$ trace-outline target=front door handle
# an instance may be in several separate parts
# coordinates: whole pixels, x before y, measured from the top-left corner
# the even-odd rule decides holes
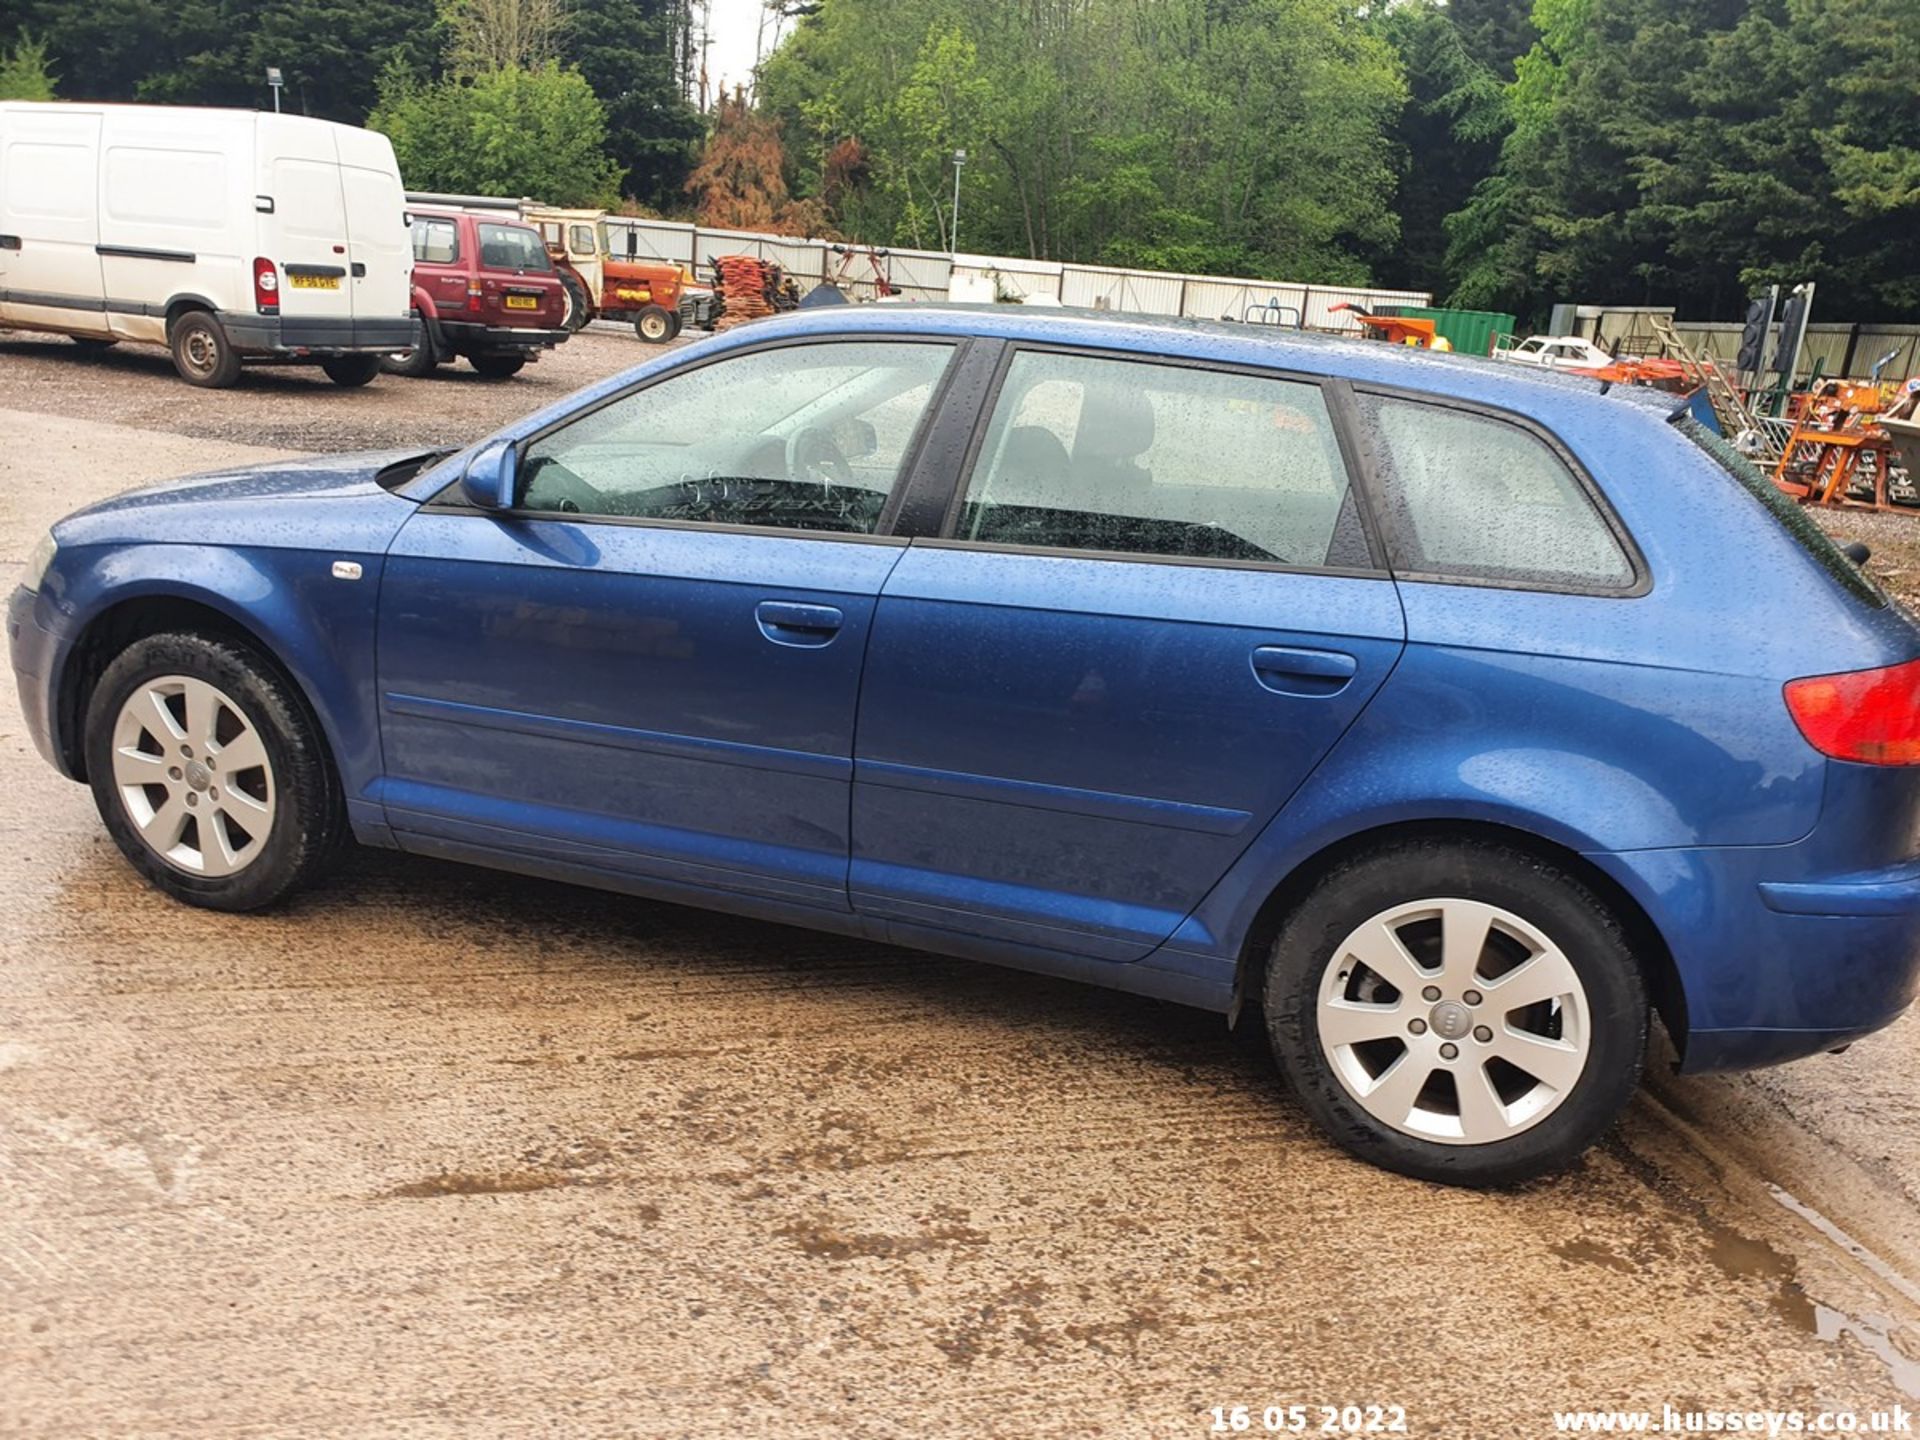
[[[756,621],[763,635],[774,643],[805,648],[817,648],[831,643],[844,623],[844,614],[839,608],[823,605],[769,600],[758,604],[755,611]]]
[[[1254,648],[1251,658],[1255,678],[1263,687],[1276,693],[1306,697],[1330,696],[1344,690],[1357,673],[1358,663],[1354,656],[1343,652],[1272,645]]]

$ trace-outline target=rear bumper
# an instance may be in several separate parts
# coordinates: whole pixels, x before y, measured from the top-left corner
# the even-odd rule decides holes
[[[1829,1050],[1890,1024],[1920,991],[1920,856],[1861,873],[1806,874],[1817,839],[1793,846],[1631,852],[1596,857],[1641,902],[1669,942],[1686,1018],[1676,1037],[1685,1073],[1760,1067]]]
[[[39,593],[16,586],[8,604],[7,625],[10,654],[26,729],[38,752],[64,774],[70,775],[54,744],[53,687],[51,679],[57,672],[61,643],[58,637],[38,623]]]
[[[441,335],[449,347],[459,349],[501,350],[550,348],[567,340],[571,333],[563,328],[544,328],[490,325],[479,322],[440,319],[435,322]]]
[[[390,353],[410,349],[419,339],[419,321],[414,317],[291,317],[222,312],[217,316],[232,343],[244,355],[290,356],[303,351],[320,355],[362,352]]]

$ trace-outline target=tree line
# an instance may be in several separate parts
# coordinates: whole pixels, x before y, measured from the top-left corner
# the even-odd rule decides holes
[[[726,96],[704,117],[693,108],[698,49],[688,0],[22,0],[0,22],[0,94],[46,79],[65,97],[260,104],[263,66],[287,70],[289,107],[388,130],[413,185],[535,193],[560,201],[629,201],[712,223],[833,234],[859,241],[1193,271],[1424,289],[1449,302],[1539,317],[1554,300],[1676,304],[1686,315],[1735,316],[1750,290],[1770,282],[1818,281],[1823,312],[1860,320],[1920,318],[1920,0],[766,0],[795,19],[788,37],[761,68],[755,94]],[[954,152],[965,150],[957,230],[953,210]]]

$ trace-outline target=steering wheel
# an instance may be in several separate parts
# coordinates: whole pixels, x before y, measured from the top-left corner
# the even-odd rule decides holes
[[[792,483],[813,482],[826,487],[836,484],[850,487],[854,479],[849,463],[829,433],[820,427],[807,426],[795,431],[787,441],[785,459],[787,477]]]
[[[607,497],[603,492],[551,457],[537,457],[530,465],[522,502],[526,509],[564,513],[604,514],[608,511]]]

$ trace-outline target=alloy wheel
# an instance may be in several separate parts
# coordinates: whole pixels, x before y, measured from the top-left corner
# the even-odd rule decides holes
[[[261,732],[229,696],[206,680],[172,674],[143,680],[122,704],[113,730],[113,779],[125,812],[145,844],[175,869],[206,878],[226,877],[244,869],[261,855],[271,831],[276,805],[274,773]]]
[[[1561,1104],[1581,1080],[1593,1039],[1586,991],[1572,964],[1550,937],[1519,916],[1494,904],[1441,897],[1397,906],[1362,923],[1335,949],[1321,980],[1315,1009],[1320,1046],[1342,1086],[1371,1117],[1395,1130],[1441,1144],[1476,1145],[1501,1141],[1535,1126]]]

